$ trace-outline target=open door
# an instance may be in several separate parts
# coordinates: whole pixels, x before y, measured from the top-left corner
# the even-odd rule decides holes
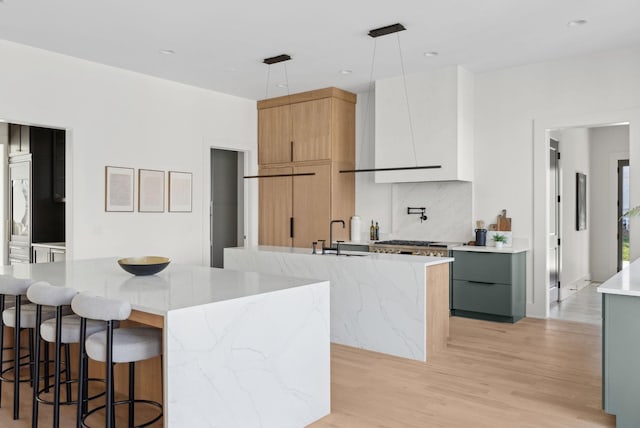
[[[619,160],[617,169],[618,177],[618,189],[617,212],[618,225],[617,242],[618,251],[617,264],[617,271],[621,270],[629,264],[629,253],[630,241],[629,226],[630,224],[628,216],[622,215],[629,210],[629,159],[626,160]]]

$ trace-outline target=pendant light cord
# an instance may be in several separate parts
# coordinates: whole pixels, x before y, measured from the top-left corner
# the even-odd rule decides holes
[[[410,108],[409,104],[408,91],[407,86],[405,69],[401,46],[399,33],[397,33],[397,38],[402,74],[404,88],[405,94],[405,99],[407,108],[407,112],[409,124],[411,141],[413,150],[415,164],[418,165],[416,148]]]
[[[361,143],[359,155],[360,155],[361,162],[363,161],[362,157],[363,151],[365,144],[365,140],[366,132],[373,96],[374,81],[373,78],[377,44],[377,41],[374,37],[374,42],[370,72],[369,84],[367,94],[367,101],[364,118],[363,118]],[[375,163],[375,154],[374,156],[374,165]]]
[[[269,63],[268,67],[266,83],[265,94],[265,99],[268,99],[269,95],[270,74],[270,72],[271,66]]]

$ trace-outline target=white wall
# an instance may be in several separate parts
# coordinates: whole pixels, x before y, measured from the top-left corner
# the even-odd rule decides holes
[[[436,240],[465,242],[472,239],[472,185],[468,182],[433,182],[388,184],[374,183],[374,173],[358,173],[356,177],[356,213],[362,217],[362,239],[367,241],[371,219],[379,222],[381,239]],[[359,93],[356,109],[356,167],[361,168],[374,168],[374,104],[368,93]],[[415,207],[425,207],[428,220],[421,223],[417,215],[407,215],[408,206]]]
[[[475,133],[474,218],[490,218],[501,208],[507,208],[512,214],[514,236],[527,238],[534,247],[528,255],[527,316],[547,317],[548,309],[546,255],[548,179],[545,172],[548,161],[548,142],[547,133],[548,129],[622,122],[630,122],[630,158],[640,159],[640,86],[640,46],[605,52],[524,66],[476,75]],[[640,204],[640,186],[631,190],[631,205]],[[634,249],[632,236],[632,258],[640,254],[640,243]],[[632,169],[632,183],[636,176]],[[499,160],[501,168],[494,167]]]
[[[560,277],[561,284],[560,291],[560,298],[564,299],[586,285],[591,277],[590,268],[590,232],[592,224],[590,223],[592,202],[589,193],[594,179],[590,170],[589,130],[585,128],[563,129],[559,136],[559,150],[561,154],[560,166],[561,170],[561,209],[562,213],[561,244],[561,257],[562,261]],[[578,172],[587,175],[587,217],[588,225],[586,230],[576,230],[576,176]]]
[[[629,126],[614,126],[610,127],[590,128],[590,154],[591,162],[590,193],[591,207],[589,224],[591,241],[590,254],[590,259],[592,279],[598,281],[604,281],[617,272],[617,216],[618,176],[617,172],[618,160],[629,159]]]
[[[67,151],[70,168],[67,174],[67,240],[73,258],[138,255],[166,255],[179,262],[208,264],[209,146],[249,151],[249,174],[256,171],[256,138],[257,118],[255,101],[243,99],[155,78],[0,40],[0,95],[0,119],[12,122],[42,125],[68,129]],[[104,165],[165,170],[188,171],[193,173],[193,209],[191,213],[105,213],[104,208]],[[257,186],[252,182],[248,186],[250,218],[248,222],[250,241],[257,241],[257,209]]]

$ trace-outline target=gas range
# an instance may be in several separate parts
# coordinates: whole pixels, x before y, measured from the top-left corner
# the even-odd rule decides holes
[[[449,248],[460,245],[462,243],[455,243],[432,241],[391,240],[386,241],[379,241],[369,244],[369,251],[376,253],[398,254],[417,255],[428,256],[445,257],[449,256]]]

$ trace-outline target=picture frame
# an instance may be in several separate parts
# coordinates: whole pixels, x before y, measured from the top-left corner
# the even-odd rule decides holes
[[[160,213],[165,211],[165,172],[163,171],[146,169],[138,169],[138,212],[151,212]]]
[[[134,212],[134,168],[107,166],[105,168],[105,212]]]
[[[587,178],[585,174],[577,172],[576,175],[576,231],[587,230]]]
[[[169,171],[169,212],[192,212],[192,173],[188,172]]]

